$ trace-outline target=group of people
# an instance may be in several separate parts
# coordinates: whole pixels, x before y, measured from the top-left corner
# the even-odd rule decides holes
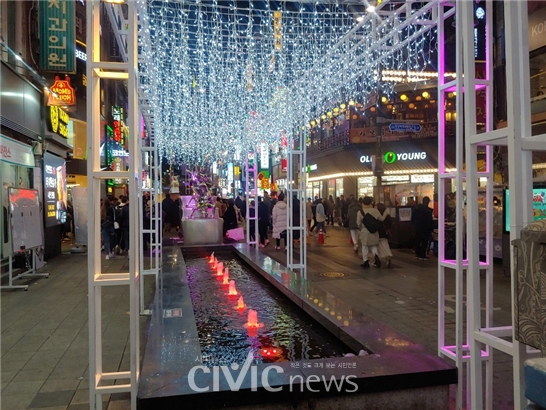
[[[383,203],[378,203],[374,208],[373,198],[366,196],[357,200],[352,196],[350,197],[347,214],[348,227],[350,231],[354,251],[357,255],[359,250],[358,244],[361,244],[363,263],[360,265],[365,269],[370,269],[370,264],[369,257],[371,252],[373,260],[373,266],[382,267],[381,258],[386,258],[386,267],[390,268],[392,265],[392,253],[388,242],[389,232],[392,224],[392,220]]]
[[[275,240],[275,250],[281,250],[281,240],[284,240],[284,248],[286,251],[287,243],[287,231],[288,221],[286,196],[282,192],[275,198],[270,197],[269,193],[265,191],[264,196],[257,199],[258,203],[256,205],[256,199],[251,201],[248,208],[250,239],[255,240],[256,220],[258,224],[258,246],[261,248],[266,247],[270,242],[268,237],[270,232]],[[219,210],[218,215],[224,219],[223,231],[225,236],[228,231],[237,227],[245,222],[247,213],[247,204],[244,196],[239,196],[235,199],[222,200],[218,197],[216,206]],[[300,203],[298,198],[294,195],[293,202],[293,216],[294,226],[299,226],[300,211]],[[299,231],[294,231],[294,240],[299,240]],[[257,209],[257,218],[255,218],[256,214]]]
[[[103,245],[107,260],[114,257],[115,253],[120,254],[127,253],[129,249],[129,215],[128,196],[121,195],[119,199],[109,195],[106,199],[101,200],[101,234]]]
[[[323,230],[326,235],[326,225],[333,225],[337,223],[340,226],[347,225],[348,208],[354,198],[353,194],[349,199],[345,199],[343,195],[339,196],[334,200],[332,195],[329,195],[328,199],[321,198],[316,194],[314,200],[307,198],[306,209],[308,229],[313,232],[316,227],[317,231]]]

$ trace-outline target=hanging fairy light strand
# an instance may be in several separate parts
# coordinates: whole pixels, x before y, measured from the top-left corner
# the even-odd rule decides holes
[[[431,7],[412,10],[398,2],[383,0],[380,13],[371,13],[362,17],[364,6],[356,7],[361,2],[341,1],[302,2],[290,1],[251,1],[245,2],[208,0],[176,1],[138,0],[139,21],[140,99],[146,103],[153,121],[154,134],[160,155],[177,158],[187,163],[204,163],[222,159],[230,161],[245,153],[254,151],[261,141],[273,143],[278,141],[282,133],[291,133],[313,118],[317,118],[335,104],[351,100],[365,101],[372,92],[392,93],[394,82],[381,82],[379,73],[383,70],[422,70],[429,64],[434,34],[427,22],[432,16]],[[422,23],[409,22],[409,14],[418,16]],[[396,47],[404,42],[408,47]]]

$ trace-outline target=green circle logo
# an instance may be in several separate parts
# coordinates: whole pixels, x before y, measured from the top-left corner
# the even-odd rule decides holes
[[[390,151],[384,154],[384,161],[385,163],[390,164],[394,163],[397,159],[397,157],[396,153]]]

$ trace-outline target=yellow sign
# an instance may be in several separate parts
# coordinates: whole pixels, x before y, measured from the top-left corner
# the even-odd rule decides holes
[[[69,117],[67,113],[58,106],[49,106],[50,112],[49,118],[47,122],[48,128],[51,132],[55,133],[67,139],[69,135],[68,125],[69,121]]]
[[[279,11],[275,11],[273,15],[274,19],[274,44],[275,50],[281,50],[282,48],[282,13]]]

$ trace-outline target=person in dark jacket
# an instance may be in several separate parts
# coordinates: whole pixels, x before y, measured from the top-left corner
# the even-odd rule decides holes
[[[268,245],[269,242],[268,237],[268,231],[270,224],[270,214],[269,207],[265,201],[258,202],[258,227],[260,247],[264,247]]]
[[[233,199],[229,199],[228,202],[228,206],[225,212],[223,217],[224,221],[223,226],[223,235],[225,236],[227,231],[231,229],[237,228],[237,216],[235,208],[235,203]]]
[[[170,193],[166,193],[165,197],[161,204],[162,216],[163,214],[164,230],[166,232],[170,232],[172,227],[173,219],[173,215],[174,203],[170,196]]]
[[[300,222],[301,216],[300,201],[297,196],[296,194],[293,195],[292,208],[293,206],[292,213],[292,226],[295,227],[299,227],[301,224],[301,220]],[[300,238],[300,231],[298,230],[293,230],[293,239],[295,240],[299,240]]]
[[[115,238],[114,223],[114,209],[108,199],[104,199],[102,203],[100,216],[101,218],[101,232],[104,248],[106,255],[106,260],[114,257],[113,247]]]
[[[129,228],[130,224],[129,217],[129,204],[127,196],[121,196],[121,202],[119,206],[120,210],[120,219],[119,223],[121,232],[121,236],[119,244],[120,250],[120,254],[128,252],[129,248]]]
[[[425,196],[421,204],[416,205],[413,209],[412,216],[412,222],[415,227],[416,236],[415,243],[415,258],[422,260],[427,260],[426,251],[430,235],[432,231],[433,217],[432,215],[433,209],[429,208],[430,198]]]

